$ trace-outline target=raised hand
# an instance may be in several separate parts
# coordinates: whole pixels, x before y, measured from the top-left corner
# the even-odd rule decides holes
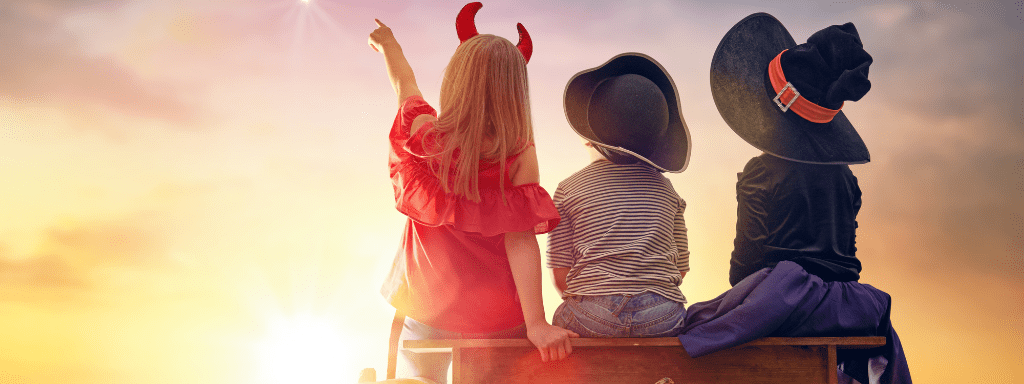
[[[374,19],[378,27],[369,34],[368,43],[376,52],[383,52],[384,46],[385,45],[396,42],[396,41],[390,28],[383,23],[378,19]]]

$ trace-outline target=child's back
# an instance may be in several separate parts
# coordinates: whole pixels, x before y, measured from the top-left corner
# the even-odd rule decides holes
[[[599,159],[563,181],[554,194],[554,201],[562,218],[561,224],[548,236],[548,266],[553,269],[565,301],[555,312],[554,324],[574,331],[585,337],[647,337],[674,336],[683,324],[685,298],[679,288],[683,276],[689,269],[686,230],[683,215],[685,204],[672,187],[671,182],[652,167],[644,163],[622,165]]]
[[[622,54],[597,68],[579,73],[568,84],[565,97],[566,113],[571,125],[586,140],[594,161],[559,184],[553,199],[562,221],[548,237],[548,267],[553,268],[555,283],[566,301],[555,311],[554,323],[588,337],[651,337],[674,336],[683,324],[686,299],[678,287],[689,268],[689,255],[684,217],[685,203],[662,172],[681,172],[688,159],[689,135],[678,109],[674,86],[664,69],[652,59],[642,54]]]
[[[685,203],[674,190],[670,181],[655,169],[643,163],[622,165],[599,159],[561,182],[554,195],[555,204],[562,218],[561,224],[549,236],[548,248],[549,268],[569,268],[564,295],[640,294],[644,291],[652,291],[679,302],[685,302],[685,298],[678,287],[682,278],[681,273],[689,270],[686,232],[683,214]]]

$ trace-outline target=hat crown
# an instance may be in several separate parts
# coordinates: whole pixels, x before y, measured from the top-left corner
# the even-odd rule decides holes
[[[680,108],[675,85],[668,73],[659,63],[649,56],[635,52],[626,52],[614,56],[602,65],[582,71],[573,76],[566,85],[563,101],[567,120],[575,132],[594,145],[596,150],[614,154],[608,159],[618,162],[611,157],[622,157],[630,162],[635,161],[631,157],[650,165],[662,172],[679,173],[686,169],[690,155],[690,135]],[[613,92],[631,88],[636,92],[615,96]],[[596,92],[599,85],[606,89]],[[635,152],[626,146],[641,150]],[[643,144],[635,145],[630,142]]]
[[[851,22],[841,25],[833,25],[818,31],[808,38],[807,43],[798,45],[784,52],[779,59],[787,80],[808,100],[828,109],[839,109],[845,100],[856,101],[863,97],[870,89],[871,85],[868,79],[868,70],[873,58],[864,50],[857,29]]]
[[[669,123],[669,107],[665,96],[657,84],[645,77],[637,74],[624,74],[605,79],[595,89],[590,99],[590,105],[588,109],[588,119],[596,135],[604,144],[623,148],[645,157],[650,155],[659,139],[666,133]]]

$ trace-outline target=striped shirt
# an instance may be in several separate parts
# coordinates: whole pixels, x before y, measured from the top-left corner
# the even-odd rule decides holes
[[[687,303],[679,287],[682,280],[680,272],[689,270],[689,253],[684,217],[685,202],[680,198],[667,178],[646,163],[619,165],[602,160],[590,164],[561,182],[552,197],[561,217],[561,223],[548,235],[547,264],[548,268],[570,268],[566,279],[567,287],[563,296],[584,295],[634,294],[650,291],[677,302]]]

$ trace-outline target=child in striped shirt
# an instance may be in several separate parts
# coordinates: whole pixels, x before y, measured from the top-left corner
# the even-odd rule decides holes
[[[688,131],[680,113],[674,85],[668,74],[654,59],[640,53],[626,53],[614,57],[602,66],[581,72],[571,79],[565,91],[565,110],[570,124],[585,141],[593,161],[560,183],[553,197],[562,221],[548,236],[547,266],[552,269],[555,285],[565,300],[554,313],[553,324],[573,331],[584,337],[665,337],[677,335],[684,322],[686,298],[678,287],[689,268],[686,230],[684,218],[685,203],[662,172],[681,172],[687,166],[690,143]]]

